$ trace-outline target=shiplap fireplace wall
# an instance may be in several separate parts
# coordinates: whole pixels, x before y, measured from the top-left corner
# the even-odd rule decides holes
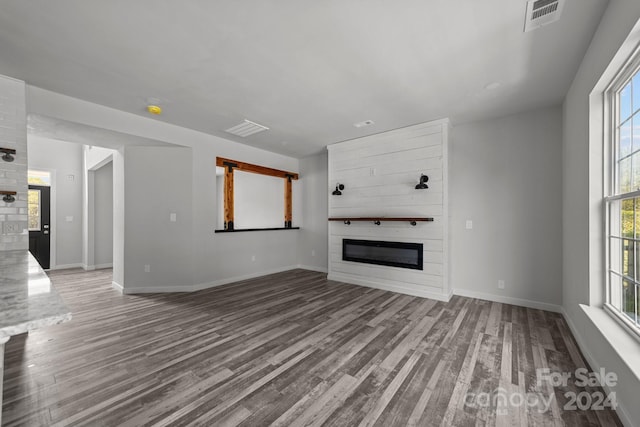
[[[439,120],[331,145],[328,146],[328,177],[329,217],[356,218],[354,217],[381,218],[379,226],[373,221],[352,221],[349,225],[342,221],[329,221],[329,279],[446,301],[452,296],[448,276],[448,222],[447,177],[449,120]],[[342,257],[342,239],[353,239],[418,243],[423,243],[423,270],[417,270],[344,261]],[[408,221],[383,221],[390,218],[433,217],[433,222],[416,222],[414,226]],[[414,189],[422,174],[429,176],[428,189]],[[342,195],[331,195],[338,183],[343,184]]]

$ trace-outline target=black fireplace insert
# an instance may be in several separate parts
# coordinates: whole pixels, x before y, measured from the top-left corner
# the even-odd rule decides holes
[[[364,263],[397,267],[420,270],[423,270],[423,244],[413,243],[365,240],[343,239],[342,256],[342,260]]]

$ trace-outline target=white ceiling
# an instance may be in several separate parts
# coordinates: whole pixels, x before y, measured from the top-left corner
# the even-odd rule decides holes
[[[42,88],[149,117],[145,109],[147,98],[160,98],[165,113],[157,119],[290,156],[301,157],[318,152],[328,144],[444,117],[460,122],[483,119],[560,103],[563,99],[606,6],[609,0],[567,0],[560,21],[524,34],[525,0],[406,0],[398,2],[375,0],[220,0],[216,1],[126,0],[96,1],[48,0],[0,0],[0,72]],[[242,139],[223,132],[247,118],[271,129]],[[358,129],[352,124],[370,119],[376,124]],[[486,86],[497,81],[499,88],[487,91]]]
[[[29,114],[27,118],[27,129],[29,135],[35,135],[44,138],[102,147],[117,150],[125,146],[168,146],[175,147],[175,145],[155,140],[86,125],[78,123],[75,123],[36,114]]]

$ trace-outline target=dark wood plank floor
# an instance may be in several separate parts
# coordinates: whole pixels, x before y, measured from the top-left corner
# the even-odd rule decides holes
[[[446,303],[329,281],[322,274],[300,270],[277,274],[195,293],[122,296],[111,288],[111,272],[69,270],[51,273],[52,280],[73,312],[73,321],[31,332],[28,336],[14,337],[7,343],[3,419],[6,425],[177,426],[187,425],[244,426],[298,426],[309,425],[362,426],[474,426],[557,425],[580,426],[621,425],[612,411],[565,411],[565,391],[583,392],[572,381],[564,388],[537,381],[536,369],[549,368],[555,372],[571,372],[586,365],[563,319],[558,314],[456,296]],[[502,391],[508,396],[516,394],[553,398],[548,411],[522,405],[481,405],[479,397]]]

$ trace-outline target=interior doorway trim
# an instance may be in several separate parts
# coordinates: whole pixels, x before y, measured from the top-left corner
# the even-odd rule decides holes
[[[84,212],[83,219],[83,257],[82,268],[86,271],[90,271],[102,268],[108,268],[113,267],[113,263],[97,265],[95,263],[95,172],[99,169],[109,163],[113,163],[114,155],[110,154],[91,167],[84,166],[86,176],[85,180],[86,184],[85,196],[86,200],[85,205],[83,208]]]

